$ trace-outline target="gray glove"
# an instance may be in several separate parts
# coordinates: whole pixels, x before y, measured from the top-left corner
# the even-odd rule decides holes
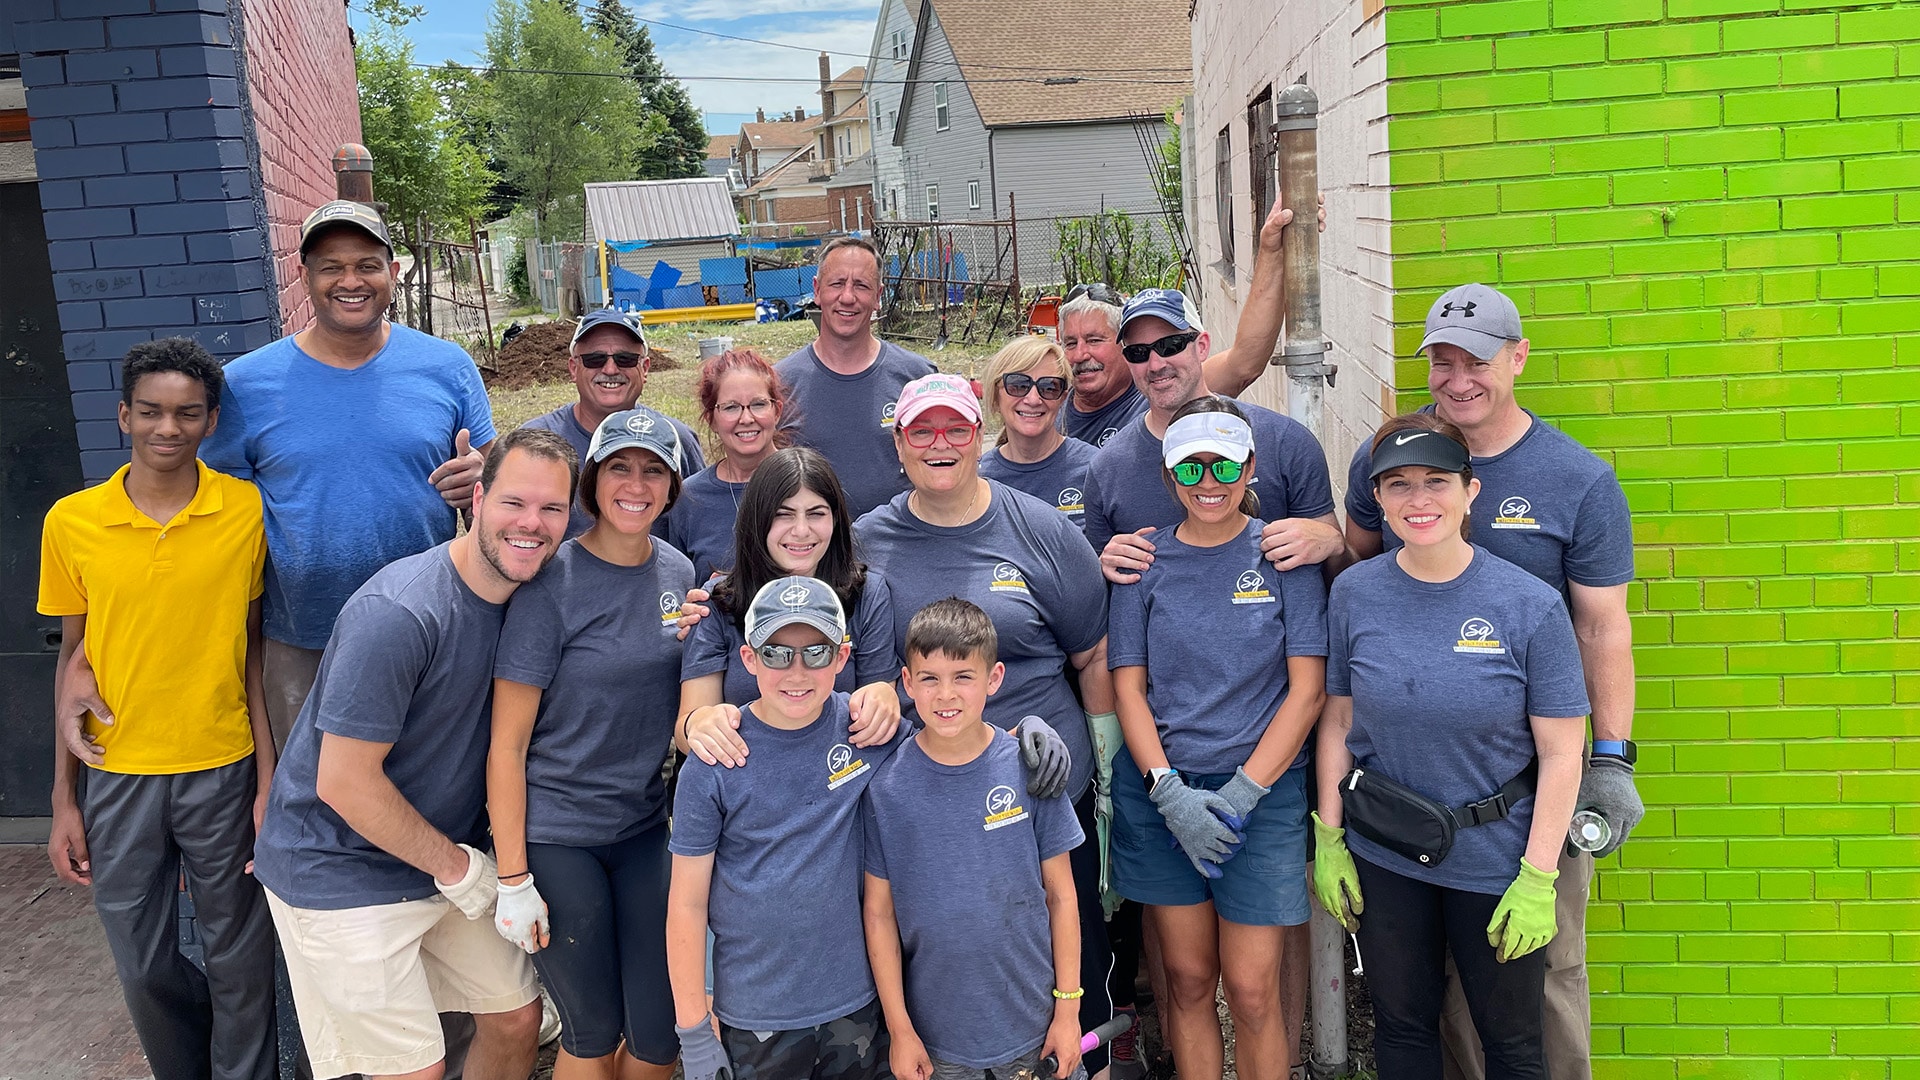
[[[1613,833],[1607,844],[1593,853],[1595,858],[1601,858],[1611,854],[1621,846],[1644,816],[1644,806],[1635,786],[1632,765],[1623,759],[1609,755],[1593,756],[1581,783],[1576,804],[1579,808],[1593,808],[1605,818]]]
[[[1237,834],[1242,833],[1247,819],[1260,799],[1269,792],[1270,788],[1261,786],[1248,775],[1243,768],[1237,768],[1233,778],[1217,790],[1217,794],[1227,801],[1230,807],[1230,813],[1221,819]]]
[[[1071,767],[1070,752],[1056,731],[1038,716],[1030,715],[1023,718],[1014,730],[1021,747],[1023,761],[1028,771],[1027,793],[1036,798],[1051,798],[1064,794]]]
[[[731,1080],[732,1074],[730,1062],[724,1046],[719,1042],[709,1014],[690,1027],[674,1027],[681,1046],[681,1062],[685,1080]]]
[[[1221,814],[1231,814],[1232,808],[1219,793],[1190,788],[1175,771],[1164,775],[1150,792],[1150,797],[1157,807],[1174,839],[1203,878],[1218,879],[1222,873],[1218,865],[1229,857],[1240,842],[1240,837],[1222,821]]]

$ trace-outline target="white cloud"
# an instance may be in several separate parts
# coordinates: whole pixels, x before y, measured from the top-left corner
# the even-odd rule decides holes
[[[807,13],[842,12],[861,12],[877,17],[878,7],[869,0],[695,0],[679,5],[649,0],[627,4],[637,17],[684,25],[694,22],[729,21],[770,16],[788,16]],[[767,37],[763,34],[741,34],[741,36]]]

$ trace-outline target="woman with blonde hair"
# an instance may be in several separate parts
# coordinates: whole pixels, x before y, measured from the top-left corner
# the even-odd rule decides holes
[[[980,456],[979,475],[1033,496],[1061,511],[1076,527],[1082,524],[1084,509],[1083,489],[1087,468],[1098,448],[1080,440],[1067,438],[1060,429],[1059,414],[1074,383],[1062,346],[1041,336],[1024,336],[1009,343],[989,360],[982,380],[988,412],[998,417],[1001,427],[997,445]]]

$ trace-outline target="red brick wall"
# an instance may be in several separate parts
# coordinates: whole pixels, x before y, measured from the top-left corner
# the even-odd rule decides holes
[[[285,334],[305,328],[311,319],[310,305],[298,278],[298,229],[308,210],[335,197],[335,183],[331,165],[332,152],[342,143],[361,141],[356,75],[344,4],[337,0],[243,0],[249,93],[256,123],[271,248]]]
[[[830,188],[828,193],[831,228],[839,231],[843,219],[847,230],[871,229],[875,220],[875,205],[871,186]]]

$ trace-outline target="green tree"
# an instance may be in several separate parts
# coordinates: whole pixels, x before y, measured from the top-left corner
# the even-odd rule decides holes
[[[642,117],[626,78],[624,59],[615,44],[590,32],[565,0],[497,0],[487,33],[488,81],[493,110],[492,149],[504,177],[522,193],[521,205],[539,213],[542,237],[576,239],[582,234],[584,183],[631,178],[633,161],[641,149],[658,141],[666,125],[660,117]]]
[[[638,23],[621,0],[597,0],[587,14],[587,22],[594,32],[618,47],[628,73],[636,80],[638,101],[645,115],[663,117],[666,127],[659,141],[639,151],[634,162],[636,179],[662,179],[704,176],[707,138],[703,119],[682,83],[671,76],[657,54],[648,29]]]

